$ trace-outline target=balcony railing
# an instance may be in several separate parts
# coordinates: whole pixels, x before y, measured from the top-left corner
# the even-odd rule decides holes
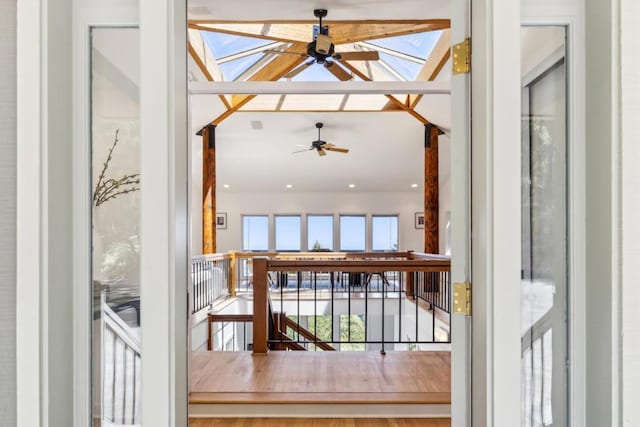
[[[230,282],[231,276],[231,265],[232,257],[228,254],[212,254],[196,256],[192,260],[192,312],[195,313],[210,306],[215,301],[226,296],[230,295],[231,289]]]
[[[291,316],[292,308],[299,325],[306,314],[307,328],[324,343],[338,348],[343,346],[350,350],[371,350],[378,347],[383,353],[388,346],[411,348],[421,344],[450,343],[449,324],[450,308],[450,260],[444,257],[401,253],[382,254],[349,254],[342,259],[253,258],[253,353],[266,353],[268,348],[282,348],[286,341],[314,349],[320,348],[294,328],[281,329],[285,337],[273,334],[274,312]],[[447,329],[443,336],[438,336],[436,329],[440,330],[438,322]],[[423,300],[431,314],[427,316],[420,307]],[[445,318],[436,316],[435,308],[441,311]],[[319,329],[321,321],[328,324]]]
[[[267,321],[269,331],[264,344],[271,348],[318,350],[328,347],[345,350],[400,349],[418,349],[421,344],[450,343],[450,308],[451,304],[450,259],[444,256],[403,252],[346,253],[342,252],[278,253],[259,253],[231,252],[227,254],[206,255],[195,257],[192,263],[193,281],[193,312],[209,310],[214,302],[228,296],[243,295],[254,301],[254,307],[261,304],[265,297],[274,304],[269,315],[243,312],[240,316],[251,316],[251,325],[244,319],[226,319],[222,313],[209,313],[209,349],[256,349],[253,342],[264,338],[254,333],[255,327],[262,328]],[[242,340],[230,342],[234,330]],[[266,271],[260,270],[260,262],[267,262]]]

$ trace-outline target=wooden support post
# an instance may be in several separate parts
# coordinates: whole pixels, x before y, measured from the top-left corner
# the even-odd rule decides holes
[[[209,125],[201,130],[202,137],[203,155],[203,174],[202,178],[203,188],[202,234],[202,253],[207,254],[216,253],[216,169],[215,146],[215,125]]]
[[[257,257],[253,259],[253,282],[254,286],[253,299],[253,355],[266,355],[268,351],[268,331],[269,327],[268,316],[268,297],[267,274],[267,258],[263,257]]]
[[[439,254],[439,191],[438,168],[438,142],[439,130],[435,125],[427,124],[425,127],[425,168],[424,195],[425,217],[425,234],[424,249],[425,253]]]
[[[405,296],[409,298],[413,298],[414,294],[414,280],[415,276],[414,272],[407,271],[402,274],[404,274],[405,292]],[[410,260],[415,259],[413,251],[407,251],[407,259]]]

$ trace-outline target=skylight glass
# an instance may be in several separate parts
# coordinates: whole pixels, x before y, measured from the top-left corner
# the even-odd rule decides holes
[[[386,53],[380,52],[380,60],[390,66],[393,70],[399,74],[408,81],[415,81],[422,67],[420,64],[396,57]],[[385,72],[389,73],[386,69]]]
[[[214,57],[218,59],[270,44],[272,41],[257,38],[240,36],[208,31],[203,31],[202,34],[205,41]],[[220,64],[219,67],[226,81],[234,80],[262,57],[264,53],[257,53],[252,55],[246,56]]]
[[[290,80],[294,81],[337,81],[338,79],[322,65],[314,63],[305,70],[295,76]]]
[[[227,34],[223,33],[208,31],[202,31],[201,33],[204,39],[215,58],[219,59],[227,56],[266,45],[274,42],[265,39]]]
[[[261,59],[264,53],[257,53],[252,55],[251,55],[227,62],[219,65],[219,67],[226,81],[230,81],[234,80],[243,73],[255,63]]]
[[[424,59],[427,59],[440,36],[441,31],[432,31],[428,32],[418,33],[372,40],[368,43],[390,49],[416,57]]]

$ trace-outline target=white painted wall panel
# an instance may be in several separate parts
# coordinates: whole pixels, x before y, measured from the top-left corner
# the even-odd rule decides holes
[[[0,82],[0,412],[1,416],[0,425],[15,425],[16,421],[16,249],[16,0],[0,0]]]
[[[640,129],[636,123],[640,114],[640,33],[640,3],[636,0],[621,0],[621,85],[622,123],[621,164],[622,192],[621,196],[622,234],[622,333],[623,337],[622,360],[622,423],[625,427],[640,426],[640,407],[637,403],[640,399],[640,315],[638,311],[640,304],[640,271],[637,266],[640,259],[640,223],[637,218],[640,207],[640,169],[637,165],[640,161]]]

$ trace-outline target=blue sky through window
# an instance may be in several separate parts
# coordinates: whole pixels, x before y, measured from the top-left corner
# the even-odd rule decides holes
[[[300,251],[301,247],[301,216],[275,216],[275,237],[276,251]]]
[[[372,249],[375,251],[393,251],[398,250],[398,216],[374,216],[372,219]]]
[[[269,218],[266,216],[243,216],[243,250],[248,251],[267,251],[269,247],[268,239],[269,235]]]
[[[364,251],[365,249],[366,224],[365,220],[365,216],[340,216],[340,249],[346,251]]]
[[[269,44],[274,42],[268,40],[207,31],[202,31],[203,37],[214,57],[219,59],[234,54]],[[219,65],[220,69],[226,81],[230,81],[235,79],[264,55],[263,53],[257,53],[252,55],[227,62]]]
[[[329,215],[315,215],[307,217],[307,232],[308,250],[321,249],[333,250],[333,216]],[[316,242],[318,247],[316,247]]]

